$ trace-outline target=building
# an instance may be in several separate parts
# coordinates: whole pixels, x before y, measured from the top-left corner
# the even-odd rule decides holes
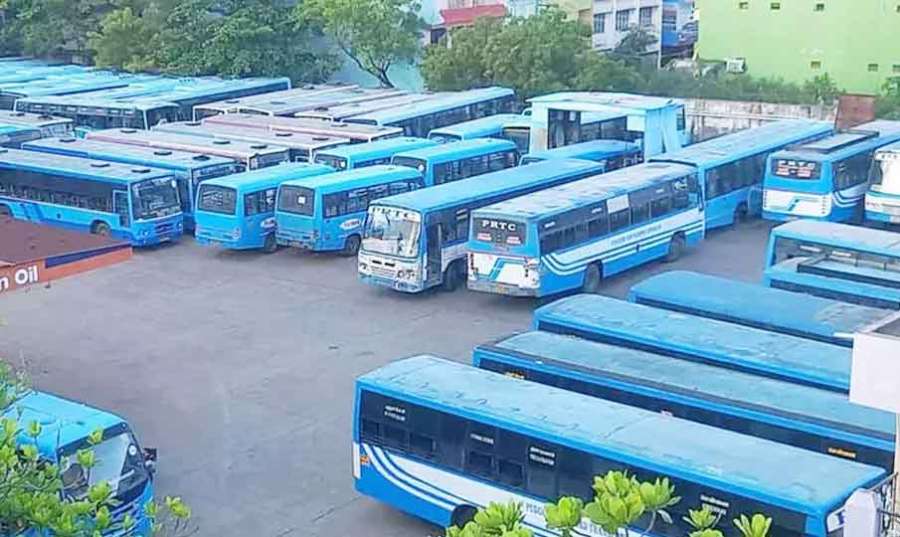
[[[566,13],[569,18],[573,20],[578,20],[588,25],[591,25],[592,7],[593,0],[506,0],[506,4],[509,10],[510,15],[518,17],[528,17],[534,15],[543,8],[547,6],[556,6]]]
[[[632,28],[640,27],[656,37],[656,42],[647,48],[647,53],[658,53],[661,49],[672,48],[691,44],[684,41],[691,36],[685,37],[681,31],[692,19],[693,14],[694,0],[593,0],[593,47],[599,50],[610,50],[616,47]]]
[[[732,60],[728,65],[731,71],[744,71],[754,76],[782,78],[787,81],[800,83],[827,73],[834,79],[840,88],[853,93],[878,93],[889,77],[900,77],[900,49],[895,42],[900,25],[900,2],[881,0],[696,0],[701,27],[697,49],[699,57],[706,60]]]

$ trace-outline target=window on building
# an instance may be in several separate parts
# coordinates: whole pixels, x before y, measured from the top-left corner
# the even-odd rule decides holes
[[[900,74],[900,64],[895,64],[892,66],[892,70],[894,74]]]
[[[810,62],[810,68],[814,70],[820,70],[822,66],[822,62],[820,61],[814,60]]]
[[[824,12],[825,10],[825,4],[822,2],[820,2],[815,4],[814,11],[817,12]]]
[[[639,11],[639,25],[642,27],[646,27],[653,26],[654,7],[642,7]]]
[[[606,27],[606,13],[597,13],[593,15],[593,32],[602,34],[606,32],[605,25]]]
[[[781,3],[779,2],[772,2],[770,5],[770,9],[773,10],[780,10],[781,8]]]
[[[879,70],[879,64],[875,63],[872,63],[868,64],[868,71],[871,72],[878,72]]]
[[[630,26],[631,18],[633,9],[627,9],[616,12],[616,31],[627,31]]]
[[[747,1],[742,1],[737,3],[740,10],[748,10],[749,8],[749,2]]]

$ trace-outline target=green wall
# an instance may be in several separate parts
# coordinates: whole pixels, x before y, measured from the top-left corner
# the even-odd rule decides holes
[[[878,93],[887,77],[900,76],[900,0],[734,0],[697,0],[700,30],[698,54],[701,59],[720,60],[731,57],[746,57],[748,73],[754,76],[779,77],[791,82],[802,82],[827,72],[843,90],[855,93]],[[869,64],[878,64],[878,72],[869,72]],[[780,3],[780,10],[771,10],[772,3]],[[814,69],[811,62],[821,62],[821,68]],[[817,4],[824,4],[824,11],[816,11]],[[748,9],[741,9],[740,4],[746,4]]]

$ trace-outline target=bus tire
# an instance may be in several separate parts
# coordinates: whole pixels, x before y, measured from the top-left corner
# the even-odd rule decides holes
[[[686,248],[686,240],[684,234],[679,233],[674,235],[670,243],[668,251],[664,259],[664,262],[669,263],[675,262],[681,258]]]
[[[357,255],[360,248],[361,240],[360,235],[350,235],[346,240],[343,248],[340,252],[340,255],[347,257],[352,257]]]
[[[602,272],[600,268],[597,264],[591,264],[586,268],[582,288],[582,293],[595,294],[600,292],[602,280]]]
[[[444,274],[441,289],[446,292],[453,292],[458,288],[464,276],[461,269],[462,265],[461,261],[455,261],[449,265]]]
[[[12,212],[9,206],[2,204],[0,204],[0,217],[12,217]]]
[[[276,239],[275,233],[271,233],[266,236],[263,247],[261,249],[263,253],[270,254],[275,253],[278,249],[278,245]]]
[[[108,237],[111,235],[111,231],[110,227],[107,223],[100,221],[93,223],[91,227],[91,233],[99,236]]]
[[[749,213],[747,205],[745,203],[741,203],[736,207],[735,212],[733,218],[733,224],[736,225],[746,222],[748,218]]]
[[[462,528],[469,522],[474,520],[477,510],[474,506],[468,505],[462,505],[455,508],[451,516],[450,522],[451,526],[455,526]]]

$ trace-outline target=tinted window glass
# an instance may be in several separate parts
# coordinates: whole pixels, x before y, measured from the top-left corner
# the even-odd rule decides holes
[[[314,190],[304,187],[290,186],[282,186],[278,200],[278,206],[279,210],[290,213],[307,216],[313,216],[315,203],[315,194]]]
[[[230,215],[234,215],[236,210],[237,193],[235,189],[226,187],[206,184],[201,184],[198,196],[198,208],[203,211],[211,212]]]

